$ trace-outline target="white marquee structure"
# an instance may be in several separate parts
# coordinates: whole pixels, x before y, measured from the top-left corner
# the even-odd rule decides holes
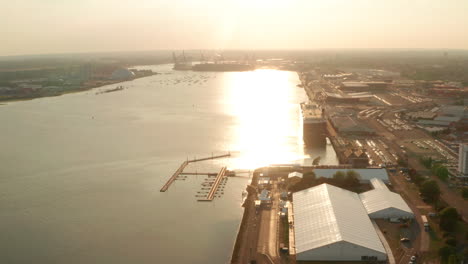
[[[362,202],[365,207],[370,218],[374,219],[403,218],[414,218],[413,212],[399,194],[390,191],[387,187],[381,180],[375,178],[371,179],[371,183],[374,188],[374,190],[369,191],[362,193],[359,195]]]
[[[371,222],[358,194],[327,184],[322,184],[318,186],[294,193],[293,195],[294,227],[296,258],[299,261],[347,261],[376,260],[383,261],[387,259],[386,252]]]

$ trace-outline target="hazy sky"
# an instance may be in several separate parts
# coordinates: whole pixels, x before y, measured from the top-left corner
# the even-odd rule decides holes
[[[344,48],[449,48],[468,49],[468,0],[242,0],[46,0],[4,0],[0,7],[0,55],[105,51],[122,51],[168,49],[290,49]]]

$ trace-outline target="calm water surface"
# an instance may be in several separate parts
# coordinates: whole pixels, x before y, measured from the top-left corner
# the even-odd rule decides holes
[[[298,103],[306,99],[304,91],[296,86],[299,82],[296,73],[268,70],[240,73],[211,73],[173,72],[168,65],[141,68],[150,68],[163,74],[123,83],[124,91],[96,95],[96,92],[115,87],[116,85],[99,88],[86,92],[0,105],[0,263],[225,263],[229,261],[242,214],[241,193],[249,179],[240,177],[229,179],[222,197],[210,203],[198,203],[195,196],[203,180],[203,176],[190,176],[184,181],[178,181],[164,194],[158,190],[184,159],[232,151],[233,158],[193,164],[186,170],[199,171],[217,171],[223,164],[238,169],[249,169],[272,163],[311,163],[311,157],[304,154]],[[329,144],[326,148],[306,151],[314,158],[320,154],[323,164],[337,164],[337,159]]]

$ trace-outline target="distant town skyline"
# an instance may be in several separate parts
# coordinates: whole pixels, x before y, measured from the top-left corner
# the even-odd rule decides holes
[[[60,1],[19,0],[3,2],[0,17],[2,42],[0,56],[30,54],[72,53],[87,52],[152,50],[163,49],[273,49],[376,48],[468,49],[468,18],[465,14],[468,9],[468,1],[458,0],[441,1],[433,0],[406,1],[402,0],[384,1],[358,0],[354,1],[334,0],[201,0],[179,0],[171,1],[155,0],[125,1],[121,0],[79,1],[66,0]]]

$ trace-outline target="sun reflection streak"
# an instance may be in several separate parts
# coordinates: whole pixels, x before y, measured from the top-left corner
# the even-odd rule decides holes
[[[226,110],[228,114],[234,116],[237,122],[236,129],[233,133],[233,142],[229,149],[240,151],[241,155],[234,162],[233,166],[237,168],[251,169],[265,165],[276,163],[287,163],[304,157],[300,116],[299,102],[304,100],[305,92],[294,86],[299,82],[295,73],[275,70],[257,70],[252,72],[232,73],[227,80]]]

